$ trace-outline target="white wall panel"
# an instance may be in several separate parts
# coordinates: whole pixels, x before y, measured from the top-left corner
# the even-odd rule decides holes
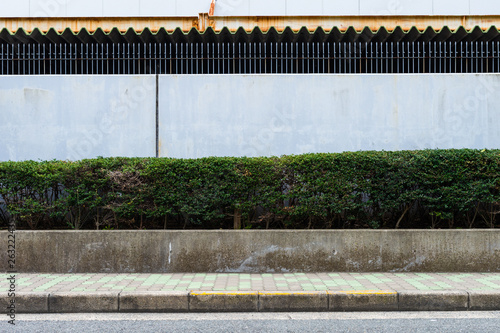
[[[140,9],[139,16],[176,16],[176,7],[177,3],[176,0],[140,0]]]
[[[155,156],[156,145],[155,124],[155,115],[156,93],[154,76],[5,76],[0,81],[0,147],[0,161],[33,159],[37,160],[66,159],[75,160],[100,156]]]
[[[103,0],[87,0],[83,1],[79,0],[69,0],[67,7],[67,15],[70,17],[103,17]]]
[[[251,0],[217,0],[215,10],[215,15],[220,16],[249,16],[250,4]]]
[[[67,3],[73,0],[30,0],[30,17],[67,17]]]
[[[500,15],[500,1],[496,0],[470,0],[470,14],[473,15]]]
[[[103,16],[108,17],[112,17],[116,16],[120,17],[133,16],[138,16],[140,11],[139,0],[127,0],[126,2],[122,0],[103,0]]]
[[[368,150],[405,150],[433,148],[500,148],[500,102],[496,97],[496,92],[500,87],[500,75],[452,75],[258,75],[160,76],[160,120],[161,156],[191,158],[210,156],[263,156],[290,154]]]
[[[331,0],[323,0],[323,15],[350,15],[354,16],[359,15],[359,1]]]
[[[177,12],[177,16],[198,16],[199,13],[208,13],[210,6],[211,0],[188,0],[190,1],[182,0],[177,0],[177,6],[176,4]]]
[[[10,1],[3,0],[1,2],[0,17],[29,17],[30,13],[30,0],[26,0]]]
[[[360,11],[360,15],[398,15],[398,11],[400,10],[401,6],[401,2],[398,0],[359,0]]]
[[[286,14],[286,0],[250,0],[249,15],[256,16],[282,16]]]
[[[294,16],[309,15],[313,16],[314,15],[321,15],[323,12],[323,0],[309,0],[307,1],[287,1],[286,8],[286,15]]]
[[[264,16],[303,15],[447,15],[500,15],[500,1],[494,0],[361,0],[312,0],[308,1],[300,0],[218,0],[216,6],[216,15],[225,16],[245,16],[249,15]],[[208,12],[210,5],[210,0],[65,0],[25,0],[11,1],[3,0],[1,6],[0,17],[95,17],[110,16],[114,17],[125,16],[195,16],[202,12]]]
[[[389,0],[388,3],[395,3],[395,7],[397,8],[397,15],[433,15],[433,0]]]
[[[468,0],[433,0],[433,15],[469,15],[470,11],[469,7],[471,2]]]

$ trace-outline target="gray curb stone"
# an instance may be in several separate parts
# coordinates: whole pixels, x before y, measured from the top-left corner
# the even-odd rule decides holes
[[[50,293],[49,298],[49,311],[53,313],[84,312],[92,313],[93,312],[118,312],[119,308],[118,303],[118,292],[94,292],[90,293],[74,292],[58,292],[56,293]]]
[[[189,310],[189,292],[185,291],[152,291],[150,292],[121,292],[119,296],[119,312],[186,312]]]
[[[49,311],[48,302],[49,293],[39,292],[15,292],[15,313],[46,313]],[[12,298],[7,297],[7,294],[2,298],[3,300],[2,304],[6,304],[6,306],[2,308],[2,313],[7,313],[11,310],[7,308],[11,303]]]
[[[259,311],[264,312],[307,311],[328,311],[328,294],[326,291],[310,292],[281,292],[259,292]]]
[[[469,294],[465,291],[398,291],[399,303],[399,310],[404,311],[447,311],[468,310]]]
[[[486,292],[482,291],[468,291],[469,295],[469,310],[479,310],[483,311],[488,310],[500,310],[500,290],[495,291],[490,291]]]
[[[245,292],[234,292],[191,292],[189,295],[189,311],[198,312],[258,312],[258,291],[252,292],[253,291]]]
[[[398,295],[396,291],[364,292],[337,292],[329,291],[329,297],[330,311],[396,311],[399,309],[398,302]]]

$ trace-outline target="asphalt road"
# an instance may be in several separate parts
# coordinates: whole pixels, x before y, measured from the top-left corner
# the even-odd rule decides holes
[[[188,314],[47,314],[39,315],[17,314],[15,327],[7,323],[6,317],[0,324],[0,332],[16,331],[23,332],[179,332],[337,332],[466,332],[496,333],[500,331],[500,312],[386,312],[384,313],[266,313]]]

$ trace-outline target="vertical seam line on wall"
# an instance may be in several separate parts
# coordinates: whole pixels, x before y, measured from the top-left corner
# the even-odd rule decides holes
[[[156,74],[156,96],[155,115],[156,137],[155,142],[156,140],[156,155],[157,159],[160,155],[159,148],[159,74]]]

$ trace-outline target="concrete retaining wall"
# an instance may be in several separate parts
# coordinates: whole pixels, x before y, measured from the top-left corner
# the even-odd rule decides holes
[[[289,272],[322,272],[331,271],[366,272],[500,272],[500,230],[418,230],[390,231],[356,230],[275,231],[222,231],[16,231],[16,269],[21,272],[80,273],[106,272],[113,273],[140,272],[151,273],[202,272],[236,272],[240,273]],[[0,232],[5,249],[0,252],[0,269],[7,272],[7,232]]]

